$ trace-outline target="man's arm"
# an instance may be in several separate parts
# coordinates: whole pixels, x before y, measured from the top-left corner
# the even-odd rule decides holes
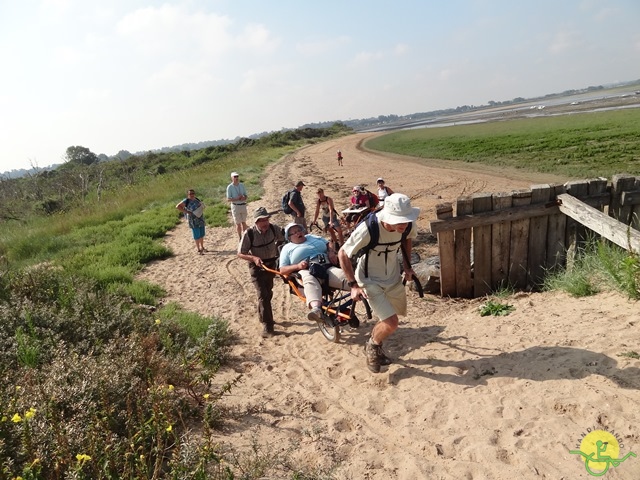
[[[302,214],[298,207],[294,201],[295,198],[296,200],[296,195],[299,195],[299,192],[297,190],[290,195],[290,199],[288,203],[289,205],[296,214],[296,216],[301,217],[302,217]]]

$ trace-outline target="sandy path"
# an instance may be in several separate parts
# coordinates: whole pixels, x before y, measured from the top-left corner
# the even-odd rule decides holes
[[[313,468],[337,465],[336,478],[363,479],[572,479],[589,477],[577,456],[569,454],[588,427],[609,428],[619,433],[624,445],[622,452],[634,451],[640,455],[640,361],[618,355],[631,350],[640,351],[640,307],[615,294],[602,294],[579,302],[562,294],[519,294],[509,300],[516,310],[507,317],[480,317],[476,311],[482,300],[464,301],[409,295],[409,313],[384,347],[398,361],[380,374],[371,374],[365,366],[362,346],[374,322],[365,323],[357,331],[345,332],[341,344],[328,343],[305,315],[303,304],[278,282],[273,300],[277,337],[260,339],[255,297],[245,262],[236,258],[237,239],[233,228],[209,228],[205,242],[209,254],[195,256],[188,228],[183,223],[167,235],[165,243],[176,256],[150,265],[139,276],[162,286],[168,291],[167,301],[177,301],[188,309],[227,319],[241,340],[233,352],[238,360],[234,370],[243,374],[243,381],[224,401],[241,413],[236,423],[229,424],[219,439],[246,450],[254,438],[278,452],[294,447],[290,457]],[[276,211],[282,194],[300,178],[308,185],[302,192],[307,206],[313,205],[318,185],[342,207],[353,185],[364,182],[373,190],[377,176],[383,176],[392,189],[411,195],[414,204],[423,208],[419,222],[419,240],[428,239],[428,221],[434,218],[435,204],[473,193],[509,191],[559,179],[471,166],[474,170],[452,169],[450,162],[434,161],[427,166],[400,156],[385,156],[364,151],[359,147],[365,133],[306,147],[270,167],[264,181],[265,197],[248,208],[263,206]],[[607,473],[607,478],[640,479],[640,458],[629,460]],[[334,153],[340,148],[344,155],[344,167],[337,167]],[[417,247],[424,255],[434,248],[423,241]],[[289,220],[279,213],[272,220],[282,226]]]

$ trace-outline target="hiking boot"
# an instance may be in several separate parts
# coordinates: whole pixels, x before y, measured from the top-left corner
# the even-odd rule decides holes
[[[379,346],[378,344],[378,360],[380,365],[385,366],[393,364],[393,360],[386,356],[381,343]]]
[[[372,344],[369,340],[365,344],[365,354],[366,358],[367,366],[371,372],[375,373],[379,373],[381,365],[378,351],[381,346]]]
[[[263,324],[263,328],[262,335],[261,333],[262,338],[266,338],[273,337],[275,334],[273,325],[271,325]]]
[[[322,309],[319,307],[313,307],[307,316],[309,320],[319,322],[323,321]]]

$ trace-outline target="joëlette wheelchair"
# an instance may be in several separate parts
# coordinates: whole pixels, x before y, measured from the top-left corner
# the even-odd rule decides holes
[[[328,341],[337,343],[340,341],[342,333],[349,329],[357,329],[360,325],[360,321],[356,313],[356,302],[352,300],[349,292],[329,287],[321,282],[323,290],[322,302],[323,320],[317,321],[318,327],[323,335]],[[295,295],[306,304],[306,298],[301,284],[299,275],[296,273],[287,275],[283,274],[279,271],[263,266],[264,270],[272,273],[282,278],[284,282],[288,284],[291,293]],[[361,299],[366,311],[366,316],[368,320],[372,320],[372,312],[369,304],[366,299]]]

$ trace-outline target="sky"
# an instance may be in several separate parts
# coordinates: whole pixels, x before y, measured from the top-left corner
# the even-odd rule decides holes
[[[310,123],[407,114],[537,96],[640,78],[640,2],[636,0],[320,0],[162,0],[0,0],[0,172],[62,163],[68,146],[83,146],[98,154],[114,155],[122,149],[133,153],[186,143],[227,139],[299,126]]]

